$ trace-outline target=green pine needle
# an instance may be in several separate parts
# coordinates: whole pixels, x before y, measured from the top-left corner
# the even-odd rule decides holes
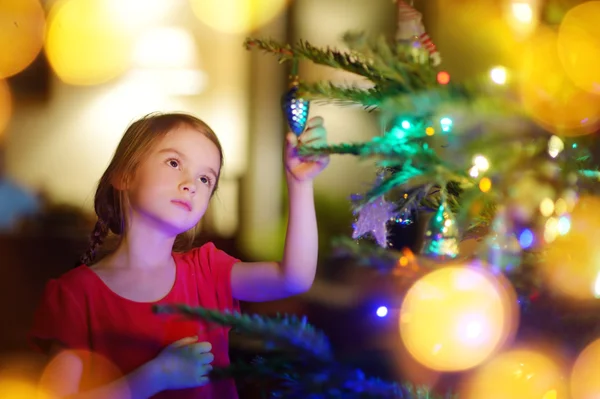
[[[325,360],[331,359],[332,355],[331,349],[327,338],[321,331],[317,330],[303,319],[299,319],[294,316],[284,316],[280,318],[269,318],[258,315],[249,315],[236,312],[221,311],[199,307],[191,307],[187,305],[172,305],[154,305],[155,313],[179,314],[190,318],[201,319],[221,325],[230,326],[240,333],[261,338],[267,342],[280,348],[289,348],[296,349],[320,359]]]

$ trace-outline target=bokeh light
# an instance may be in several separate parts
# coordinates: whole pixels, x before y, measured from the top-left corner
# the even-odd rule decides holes
[[[0,398],[13,399],[28,399],[32,398],[39,399],[53,399],[53,397],[38,389],[35,382],[24,379],[14,378],[0,378]]]
[[[600,124],[600,96],[596,96],[577,87],[573,84],[564,71],[557,49],[557,34],[549,28],[540,27],[528,42],[528,49],[522,57],[521,97],[525,108],[536,122],[549,132],[567,136],[577,136],[594,132]]]
[[[284,10],[289,0],[221,0],[217,1],[195,0],[189,0],[193,11],[195,15],[200,21],[218,31],[229,33],[248,33],[266,24]]]
[[[499,66],[491,69],[490,73],[490,77],[493,82],[499,85],[503,85],[506,83],[507,79],[507,72],[506,68]]]
[[[481,179],[479,183],[479,189],[483,192],[485,193],[490,191],[492,187],[492,183],[491,179],[485,177]]]
[[[5,80],[0,79],[0,145],[4,141],[5,131],[12,115],[12,97],[9,85],[7,83]]]
[[[61,355],[55,357],[48,362],[41,375],[38,386],[43,391],[49,391],[48,387],[61,390],[66,388],[61,387],[61,384],[68,383],[64,378],[61,367],[56,367],[56,363],[62,362],[72,365],[80,361],[84,371],[81,377],[79,388],[81,392],[105,385],[124,376],[116,365],[104,356],[92,351],[84,350],[64,350]],[[129,399],[131,396],[129,391],[122,393],[121,399]],[[93,372],[90,372],[90,365],[93,365]]]
[[[600,357],[600,339],[597,339],[588,345],[579,355],[572,369],[570,382],[571,394],[571,399],[596,399],[600,393],[600,368],[598,365]]]
[[[565,376],[557,361],[554,357],[541,351],[526,349],[515,349],[500,354],[481,367],[476,370],[462,382],[459,397],[463,399],[530,399],[534,398],[541,399],[558,399],[567,397],[567,385]]]
[[[437,80],[439,84],[444,85],[448,84],[450,81],[450,75],[448,72],[444,71],[440,71],[437,75]]]
[[[122,16],[116,14],[112,5],[102,0],[62,0],[53,5],[48,18],[48,26],[45,50],[50,64],[54,71],[63,82],[74,85],[95,85],[105,83],[115,78],[125,71],[129,65],[132,48],[132,37],[130,29],[124,25]]]
[[[45,14],[39,0],[0,0],[0,45],[0,79],[12,76],[20,72],[32,63],[42,49],[45,29]]]
[[[573,81],[576,86],[586,91],[600,95],[600,58],[600,1],[586,1],[570,9],[563,18],[558,33],[558,52],[567,76]]]
[[[549,287],[557,293],[576,299],[589,299],[600,296],[600,293],[596,292],[596,282],[600,273],[600,248],[597,244],[600,240],[600,199],[596,197],[581,197],[572,212],[567,230],[558,223],[556,229],[562,228],[567,233],[563,235],[556,235],[551,243],[547,245],[547,249],[544,261],[541,265],[540,270]]]
[[[452,266],[438,269],[422,277],[409,289],[402,304],[399,321],[401,338],[408,352],[419,362],[430,369],[440,371],[455,371],[464,370],[477,366],[488,358],[515,332],[517,316],[516,296],[510,285],[481,269],[459,266]]]

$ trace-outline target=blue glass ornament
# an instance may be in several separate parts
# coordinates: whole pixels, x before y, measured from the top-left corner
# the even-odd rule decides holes
[[[281,101],[282,107],[284,113],[291,131],[298,136],[304,132],[308,118],[310,103],[309,101],[297,96],[299,82],[295,79],[294,79],[288,91],[283,96]]]

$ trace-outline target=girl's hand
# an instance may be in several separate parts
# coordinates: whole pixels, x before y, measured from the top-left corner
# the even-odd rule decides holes
[[[162,390],[191,388],[206,385],[209,381],[208,374],[212,369],[211,363],[214,359],[214,355],[210,352],[213,346],[208,342],[198,342],[198,337],[188,337],[177,341],[167,347],[154,359],[150,362],[153,373]]]
[[[286,142],[284,156],[284,162],[288,176],[292,177],[295,181],[309,181],[313,179],[329,164],[329,156],[325,155],[310,157],[300,157],[297,153],[297,147],[303,145],[311,146],[316,145],[322,145],[327,143],[327,135],[325,127],[323,125],[323,118],[319,117],[313,117],[307,123],[307,128],[300,136],[296,137],[293,133],[289,133],[286,137]]]

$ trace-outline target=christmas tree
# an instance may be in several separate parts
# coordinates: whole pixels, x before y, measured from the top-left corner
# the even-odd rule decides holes
[[[600,394],[600,331],[598,322],[600,290],[600,251],[595,244],[600,233],[600,173],[593,149],[600,121],[598,72],[589,61],[599,57],[597,36],[584,34],[598,29],[591,16],[600,16],[600,2],[586,2],[569,10],[556,28],[543,27],[530,41],[519,79],[512,85],[491,84],[488,77],[454,83],[441,68],[443,59],[423,27],[420,13],[400,0],[396,38],[376,37],[350,31],[344,38],[348,51],[315,47],[304,40],[292,45],[259,38],[247,38],[246,48],[262,50],[292,64],[293,79],[281,102],[293,132],[302,133],[312,101],[358,105],[378,114],[384,134],[369,141],[300,148],[301,155],[345,154],[376,163],[379,172],[369,191],[351,197],[356,216],[352,237],[337,238],[335,255],[349,257],[403,282],[397,336],[415,362],[432,371],[458,376],[452,393],[436,392],[435,387],[414,387],[410,381],[383,381],[336,361],[325,335],[297,317],[269,318],[174,306],[156,308],[160,312],[175,312],[235,327],[239,332],[261,338],[269,348],[278,348],[275,356],[214,371],[214,377],[234,375],[248,379],[269,377],[278,383],[269,392],[272,398],[426,398],[456,395],[462,398],[593,398]],[[297,63],[307,61],[363,76],[369,86],[342,86],[327,82],[303,82],[297,75]],[[426,226],[420,251],[390,249],[388,242],[389,225],[406,224],[417,218]],[[531,331],[551,338],[552,345],[532,338]],[[505,70],[496,70],[491,78],[503,84]]]

